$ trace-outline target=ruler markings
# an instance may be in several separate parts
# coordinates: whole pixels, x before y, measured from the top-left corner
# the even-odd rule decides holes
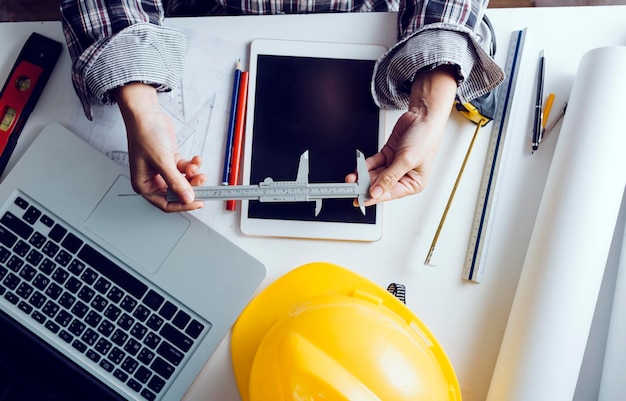
[[[463,279],[479,282],[484,260],[482,256],[486,249],[485,245],[491,233],[491,227],[489,221],[495,211],[494,203],[499,189],[498,184],[498,173],[506,138],[506,133],[511,103],[513,98],[526,31],[525,29],[512,33],[505,66],[506,81],[503,86],[505,90],[500,92],[498,100],[502,107],[498,110],[494,120],[494,126],[492,130],[492,135],[490,140],[474,216],[463,274]]]
[[[357,198],[361,212],[365,215],[365,208],[364,203],[369,197],[370,178],[363,153],[357,150],[356,157],[357,183],[308,183],[309,170],[308,161],[308,150],[301,154],[296,181],[275,181],[269,177],[257,185],[211,186],[197,186],[193,188],[196,200],[245,200],[258,200],[262,202],[293,202],[316,201],[316,216],[321,211],[321,200],[326,199]],[[169,190],[165,195],[168,201],[178,201],[177,196]],[[139,194],[146,196],[163,196],[163,193],[153,193],[151,194]],[[130,196],[138,194],[120,194],[120,196]]]

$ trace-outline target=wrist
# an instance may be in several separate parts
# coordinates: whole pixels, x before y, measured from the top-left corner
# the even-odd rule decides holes
[[[113,95],[125,119],[129,117],[137,115],[147,111],[154,111],[155,107],[160,107],[159,105],[156,88],[148,84],[137,82],[130,82],[113,90]]]
[[[432,115],[442,113],[449,114],[456,95],[457,85],[457,67],[453,65],[442,65],[433,69],[425,71],[421,71],[417,73],[411,86],[409,106],[409,111],[413,112],[425,118]]]

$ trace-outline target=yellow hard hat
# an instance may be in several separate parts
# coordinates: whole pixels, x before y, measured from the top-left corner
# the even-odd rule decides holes
[[[433,335],[409,308],[388,292],[374,283],[346,269],[327,263],[312,263],[297,268],[278,279],[253,299],[240,316],[233,329],[231,341],[231,352],[235,377],[243,401],[329,401],[334,400],[367,401],[382,400],[386,401],[461,400],[461,393],[455,373],[445,353]]]

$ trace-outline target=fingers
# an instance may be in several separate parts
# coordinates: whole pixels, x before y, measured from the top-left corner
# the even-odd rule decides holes
[[[190,160],[179,160],[175,169],[168,165],[161,173],[169,189],[176,194],[180,202],[168,202],[165,209],[169,211],[192,210],[202,206],[204,203],[200,201],[194,202],[195,195],[192,186],[200,186],[206,181],[207,175],[199,172],[201,164],[201,157],[195,156]]]
[[[409,108],[397,121],[387,142],[381,151],[368,160],[371,181],[370,192],[371,199],[367,203],[373,204],[418,193],[424,189],[451,109],[457,89],[456,72],[453,66],[448,66],[417,74],[411,86]]]
[[[146,196],[145,198],[152,204],[166,212],[175,212],[188,211],[198,209],[204,207],[204,201],[194,201],[194,192],[192,186],[201,186],[206,180],[206,174],[198,172],[202,160],[196,156],[191,161],[181,160],[176,164],[174,162],[168,163],[153,163],[155,174],[141,174],[141,170],[135,170],[132,175],[133,181],[133,187],[137,193],[165,193],[168,188],[178,197],[178,201],[172,202],[168,202],[165,196]],[[142,176],[146,180],[141,180]],[[138,163],[140,166],[144,163]]]
[[[138,193],[149,194],[163,193],[163,196],[145,196],[144,198],[157,207],[166,212],[173,212],[190,211],[204,207],[204,201],[194,201],[194,193],[191,187],[191,183],[187,181],[179,172],[177,177],[170,179],[170,185],[160,176],[155,177],[152,183],[145,183],[137,185],[133,185],[134,190]],[[167,188],[170,188],[177,196],[179,200],[174,202],[169,202],[165,196]],[[202,175],[198,175],[193,179],[199,179]]]
[[[366,159],[366,163],[370,177],[369,199],[365,202],[365,206],[369,206],[386,201],[400,198],[421,192],[425,188],[432,159],[429,155],[424,155],[409,149],[396,152],[388,142],[381,151]],[[356,173],[350,173],[345,178],[345,182],[351,183],[359,181]],[[353,205],[358,206],[356,199]]]
[[[366,159],[366,166],[370,174],[370,182],[373,183],[377,175],[379,175],[374,173],[386,165],[386,158],[383,153],[384,149],[379,152],[367,158]],[[345,183],[353,183],[358,181],[358,177],[356,171],[345,176]],[[372,186],[370,184],[370,189]]]
[[[166,182],[168,187],[178,198],[182,204],[188,204],[193,202],[195,197],[192,187],[189,181],[181,174],[177,171],[171,175],[167,172],[163,172],[164,176],[163,177]]]
[[[204,201],[194,201],[185,205],[181,202],[168,202],[165,196],[146,196],[145,199],[146,199],[155,206],[162,210],[166,212],[178,212],[189,211],[199,209],[204,206]]]
[[[197,155],[190,160],[180,159],[175,130],[172,121],[160,106],[155,89],[149,85],[141,84],[129,84],[116,89],[115,95],[127,129],[128,147],[132,182],[134,190],[139,193],[164,193],[168,187],[179,198],[181,202],[167,202],[166,197],[154,196],[146,197],[151,203],[165,211],[171,212],[196,209],[203,206],[203,202],[195,201],[192,185],[201,185],[207,176],[198,172],[202,161]]]
[[[398,154],[389,167],[381,169],[372,183],[370,187],[370,196],[373,200],[378,201],[393,199],[423,191],[424,183],[417,171],[415,164],[406,158]]]
[[[397,152],[387,144],[380,152],[369,158],[367,163],[370,174],[371,185],[369,193],[372,200],[376,203],[405,196],[419,192],[423,189],[425,178],[420,173],[422,165],[420,158],[415,156],[415,152],[405,151]]]
[[[192,186],[197,186],[201,185],[205,182],[207,177],[206,174],[200,173],[199,172],[200,167],[202,163],[200,156],[195,156],[190,160],[179,160],[177,167],[179,172],[183,174]]]

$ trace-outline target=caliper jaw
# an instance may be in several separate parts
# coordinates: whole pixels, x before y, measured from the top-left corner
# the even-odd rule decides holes
[[[370,183],[370,179],[369,172],[367,168],[364,155],[361,151],[357,150],[356,152],[357,176],[357,180],[358,186],[364,188],[364,191],[360,191],[360,192],[357,198],[360,210],[364,216],[366,213],[364,204],[366,200],[370,199],[369,192]]]

